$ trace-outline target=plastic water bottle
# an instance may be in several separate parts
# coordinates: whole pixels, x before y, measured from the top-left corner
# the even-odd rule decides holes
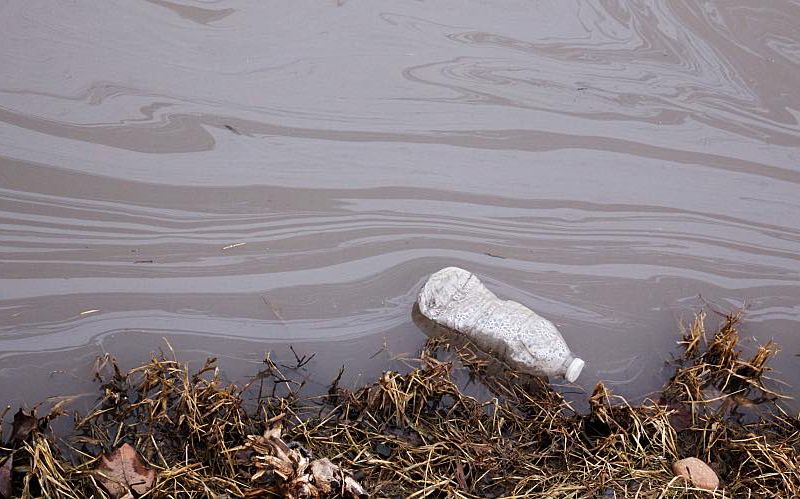
[[[478,348],[496,356],[518,371],[536,375],[563,376],[568,382],[575,382],[584,367],[584,361],[574,356],[555,325],[519,303],[500,299],[485,287],[473,273],[457,267],[447,267],[431,275],[419,293],[418,304],[421,313],[432,320],[467,336]]]

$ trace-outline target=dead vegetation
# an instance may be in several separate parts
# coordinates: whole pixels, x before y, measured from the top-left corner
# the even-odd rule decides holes
[[[52,434],[51,421],[63,413],[60,407],[43,418],[20,411],[15,415],[12,430],[0,452],[0,497],[366,497],[367,491],[374,497],[687,497],[800,497],[800,421],[780,408],[780,396],[767,378],[767,361],[777,351],[773,344],[764,345],[748,360],[737,347],[739,315],[726,316],[714,336],[706,339],[703,313],[684,334],[682,359],[658,400],[632,405],[598,384],[589,400],[589,412],[580,415],[543,380],[493,368],[491,361],[466,346],[452,346],[442,337],[429,340],[414,367],[405,373],[385,372],[378,381],[352,392],[334,383],[323,400],[303,399],[277,365],[267,357],[264,370],[246,387],[223,383],[213,359],[194,373],[170,356],[159,355],[146,364],[123,374],[110,357],[99,360],[97,369],[102,391],[96,407],[87,414],[75,416],[74,433],[62,439]],[[671,466],[677,459],[694,456],[712,465],[722,486],[715,493],[696,490],[672,473]],[[465,394],[464,374],[487,389],[490,396],[479,399]]]

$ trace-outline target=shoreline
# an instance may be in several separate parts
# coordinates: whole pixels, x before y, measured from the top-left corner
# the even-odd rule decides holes
[[[75,414],[71,434],[54,435],[52,421],[69,416],[61,403],[44,416],[16,411],[11,432],[0,436],[0,495],[63,497],[251,497],[463,497],[629,497],[697,497],[797,496],[800,492],[800,418],[783,411],[776,381],[768,379],[768,360],[778,352],[774,343],[763,345],[747,360],[738,348],[738,314],[726,315],[712,335],[706,333],[706,316],[702,311],[680,337],[682,352],[673,376],[656,399],[632,405],[599,383],[588,398],[589,410],[580,414],[544,379],[513,372],[470,346],[443,336],[432,337],[406,374],[387,371],[380,378],[356,390],[341,388],[336,378],[325,397],[303,398],[302,383],[286,375],[287,369],[266,358],[264,368],[245,386],[223,382],[214,358],[196,371],[164,354],[124,373],[109,355],[99,360],[96,375],[101,387],[97,405],[86,414]],[[700,458],[719,478],[720,488],[709,492],[674,474],[673,463],[688,457]],[[480,401],[465,393],[476,382],[491,395]],[[114,475],[116,467],[138,470],[139,475]],[[12,411],[1,414],[7,423]]]

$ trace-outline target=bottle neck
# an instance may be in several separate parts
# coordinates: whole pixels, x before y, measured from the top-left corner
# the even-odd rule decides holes
[[[567,370],[572,363],[576,358],[571,352],[566,356],[566,357],[564,361],[561,366],[560,371],[564,373],[566,373]]]

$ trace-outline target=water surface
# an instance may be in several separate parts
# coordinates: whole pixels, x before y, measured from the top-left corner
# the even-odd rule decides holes
[[[351,385],[378,375],[387,365],[389,355],[416,351],[426,338],[410,317],[416,291],[428,274],[448,264],[471,268],[498,294],[525,303],[558,324],[573,349],[588,362],[578,384],[588,391],[600,379],[625,396],[647,396],[665,381],[678,327],[699,306],[747,308],[744,348],[773,337],[784,349],[772,364],[795,395],[800,382],[800,27],[800,4],[793,1],[353,1],[6,1],[0,3],[0,389],[4,403],[30,405],[50,395],[89,392],[92,359],[108,350],[129,367],[165,345],[165,337],[183,359],[220,356],[228,379],[240,380],[256,370],[266,351],[290,360],[289,343],[300,353],[318,352],[306,371],[310,382],[325,383],[345,364]]]

